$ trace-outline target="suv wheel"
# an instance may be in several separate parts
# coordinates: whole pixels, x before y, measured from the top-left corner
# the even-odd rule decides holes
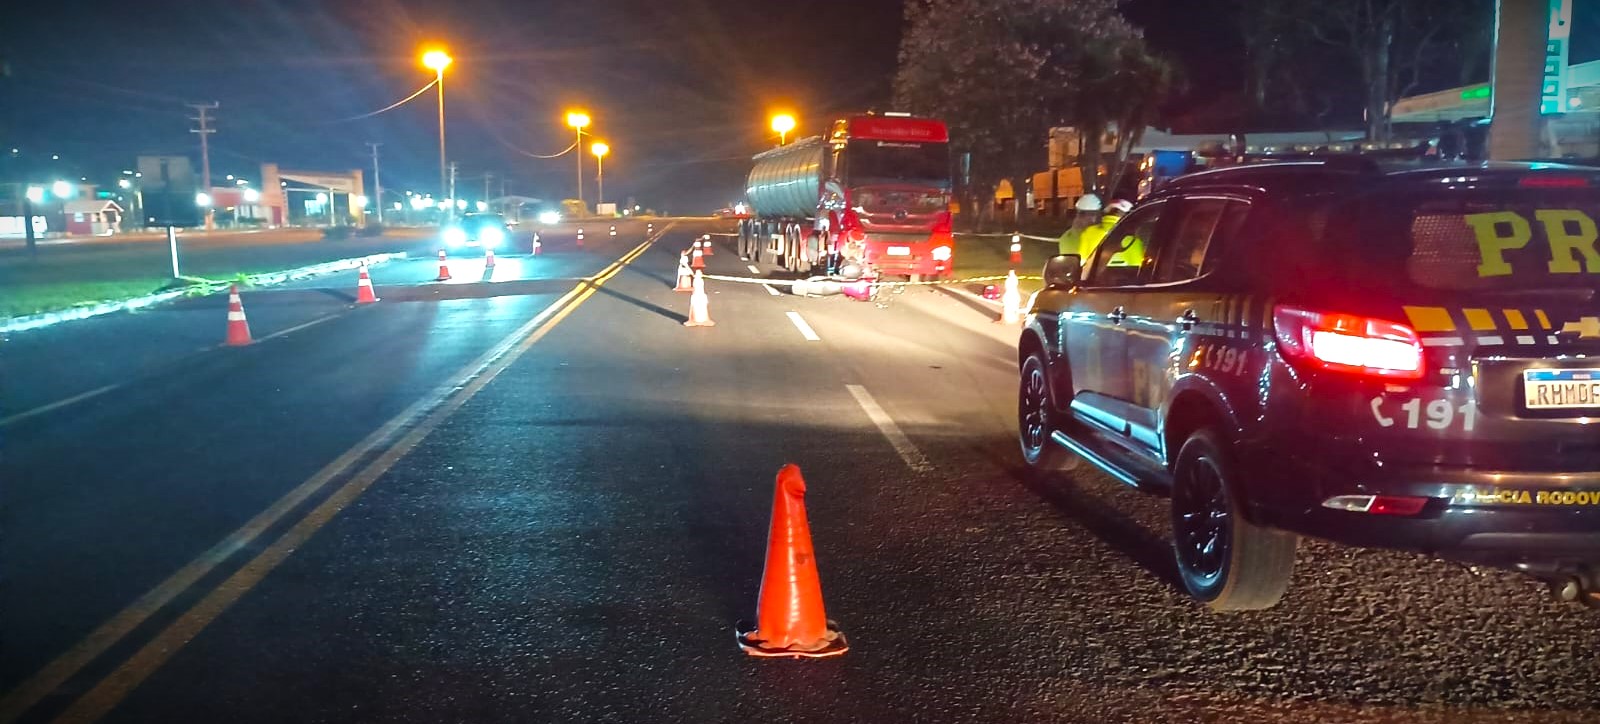
[[[1221,436],[1209,428],[1192,434],[1182,447],[1174,471],[1171,510],[1175,554],[1179,573],[1190,595],[1219,611],[1257,610],[1276,606],[1288,586],[1293,570],[1298,539],[1296,535],[1256,525],[1245,519],[1239,499],[1239,478],[1228,457]]]
[[[1076,468],[1080,458],[1049,439],[1052,433],[1058,428],[1054,420],[1058,413],[1052,408],[1048,377],[1042,352],[1035,352],[1026,359],[1022,367],[1018,403],[1019,437],[1023,457],[1029,468],[1041,472],[1064,471]]]

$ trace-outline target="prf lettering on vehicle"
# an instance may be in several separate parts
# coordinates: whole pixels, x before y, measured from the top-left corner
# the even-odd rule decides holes
[[[1597,227],[1595,221],[1584,212],[1573,209],[1547,209],[1534,211],[1534,221],[1542,225],[1550,251],[1547,269],[1550,274],[1600,274],[1600,251],[1596,250]],[[1506,276],[1513,274],[1513,266],[1504,259],[1506,252],[1526,247],[1533,236],[1532,221],[1512,210],[1465,215],[1464,219],[1474,232],[1482,259],[1476,271],[1480,277]]]

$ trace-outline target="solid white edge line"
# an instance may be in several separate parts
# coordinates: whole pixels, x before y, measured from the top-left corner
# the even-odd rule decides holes
[[[753,274],[761,274],[760,270],[757,266],[753,265],[747,265],[747,269]]]
[[[121,387],[121,383],[105,386],[3,418],[0,418],[0,427],[58,409],[110,392]]]
[[[901,430],[893,420],[864,387],[847,383],[846,387],[870,419],[910,469],[915,472],[924,473],[932,471],[932,464]]]
[[[775,296],[781,296],[781,292],[769,284],[763,284],[761,285],[770,295]]]
[[[821,339],[806,321],[801,316],[797,311],[788,311],[786,314],[805,339],[809,341],[821,341]]]
[[[257,341],[264,341],[305,329],[318,324],[334,319],[339,314],[330,314],[313,320],[260,337]]]

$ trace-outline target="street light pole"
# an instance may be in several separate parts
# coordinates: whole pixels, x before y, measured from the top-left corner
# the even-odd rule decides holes
[[[598,212],[599,207],[603,202],[604,195],[603,190],[603,159],[609,150],[609,146],[605,143],[601,141],[597,141],[591,146],[591,150],[597,158],[597,192],[596,207]]]
[[[567,112],[566,122],[576,130],[576,140],[573,148],[575,152],[577,167],[577,199],[582,206],[583,198],[582,165],[583,150],[581,146],[584,128],[590,123],[591,119],[586,112],[580,111]],[[588,208],[585,206],[585,215]]]
[[[436,71],[438,106],[439,146],[439,186],[442,198],[448,198],[449,189],[446,183],[446,146],[445,121],[444,70],[452,63],[452,59],[444,50],[431,50],[423,54],[422,61],[424,66]],[[449,211],[453,216],[453,208]]]
[[[378,148],[383,144],[376,142],[368,142],[365,144],[371,147],[373,163],[376,204],[377,223],[381,226],[383,223],[383,215],[384,199],[383,201]]]

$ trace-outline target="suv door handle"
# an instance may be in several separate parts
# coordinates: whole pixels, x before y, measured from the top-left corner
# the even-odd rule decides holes
[[[1120,306],[1116,306],[1112,311],[1107,314],[1107,318],[1115,324],[1121,324],[1127,317],[1124,307]]]
[[[1198,317],[1192,308],[1184,311],[1176,320],[1180,326],[1182,331],[1191,331],[1194,325],[1198,321]]]

